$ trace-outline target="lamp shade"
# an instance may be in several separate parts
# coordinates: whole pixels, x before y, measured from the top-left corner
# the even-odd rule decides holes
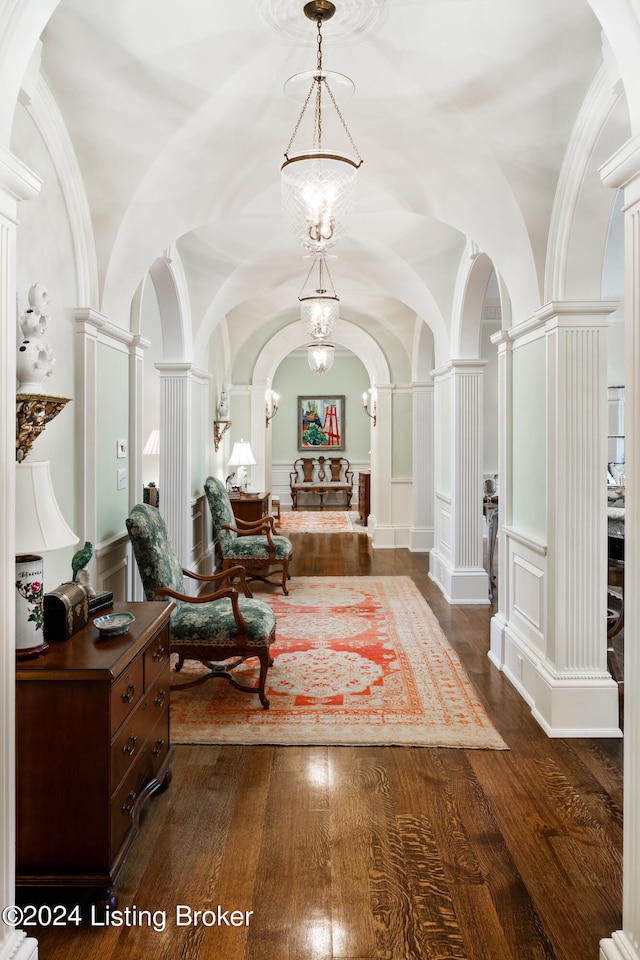
[[[159,455],[160,451],[160,432],[158,428],[151,431],[151,432],[143,449],[143,455]]]
[[[229,462],[229,466],[248,466],[255,465],[257,462],[252,452],[249,441],[242,440],[235,442]]]
[[[27,461],[16,465],[16,555],[37,554],[74,545],[80,540],[68,526],[56,501],[51,479],[49,461],[31,462]]]

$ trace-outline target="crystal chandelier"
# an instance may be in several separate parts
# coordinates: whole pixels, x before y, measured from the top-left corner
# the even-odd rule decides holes
[[[354,211],[358,169],[362,161],[329,84],[329,78],[336,87],[353,90],[353,83],[345,76],[324,71],[322,65],[322,23],[335,15],[335,5],[329,0],[312,0],[304,6],[304,14],[317,24],[317,69],[291,77],[284,89],[293,92],[303,83],[311,81],[304,103],[285,153],[281,169],[282,205],[285,224],[292,234],[312,253],[318,254],[334,245],[348,231]],[[337,118],[356,156],[334,149],[327,149],[323,142],[323,122],[326,128],[327,115],[323,115],[323,94],[333,108],[332,116]],[[313,99],[314,105],[313,125],[310,148],[292,154],[293,143],[299,131],[308,106]]]
[[[326,342],[318,341],[308,345],[308,363],[311,370],[320,375],[330,370],[333,365],[334,357],[334,345]]]
[[[314,259],[298,299],[301,305],[300,310],[301,321],[306,332],[316,340],[324,340],[333,333],[339,318],[339,301],[324,257],[320,255]],[[310,280],[313,272],[318,271],[315,281]]]

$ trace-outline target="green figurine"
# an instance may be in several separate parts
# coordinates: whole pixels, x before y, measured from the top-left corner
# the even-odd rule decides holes
[[[92,543],[87,541],[84,546],[73,555],[71,563],[73,574],[73,581],[77,581],[79,572],[85,568],[92,558],[93,554],[93,550]]]

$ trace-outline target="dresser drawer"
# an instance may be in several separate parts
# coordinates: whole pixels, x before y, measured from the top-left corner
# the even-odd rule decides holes
[[[164,712],[168,712],[168,697],[170,674],[169,660],[165,659],[164,667],[151,686],[119,729],[112,743],[111,756],[111,791],[115,790],[130,766],[141,751],[160,715]]]
[[[113,859],[125,838],[126,834],[134,824],[134,814],[136,801],[153,776],[153,756],[146,742],[132,762],[131,768],[112,799],[111,808],[110,858]]]
[[[145,689],[147,689],[155,676],[169,659],[169,635],[167,630],[163,630],[155,637],[147,648],[144,653],[144,679]]]
[[[170,746],[169,739],[169,712],[167,709],[162,717],[160,717],[148,741],[152,759],[152,767],[154,775],[156,774],[167,754]]]
[[[119,678],[113,685],[111,691],[111,734],[115,733],[126,718],[133,710],[143,695],[143,658],[139,656]]]

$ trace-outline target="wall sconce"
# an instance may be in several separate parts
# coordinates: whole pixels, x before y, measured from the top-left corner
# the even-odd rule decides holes
[[[375,398],[372,393],[372,405],[371,412],[369,411],[368,396],[368,392],[363,392],[363,407],[366,414],[372,419],[373,423],[373,427],[375,427],[377,419],[376,410],[377,406]]]
[[[218,452],[221,442],[225,434],[232,424],[232,421],[228,420],[216,420],[213,422],[214,432],[214,447],[216,452]]]
[[[279,404],[279,394],[269,388],[265,392],[265,425],[268,430],[269,423],[277,413]]]

